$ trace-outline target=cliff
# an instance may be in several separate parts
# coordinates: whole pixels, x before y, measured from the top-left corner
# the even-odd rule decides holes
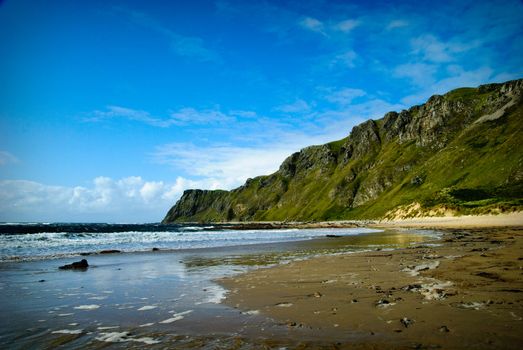
[[[390,112],[378,120],[369,120],[353,128],[348,137],[328,144],[307,147],[289,156],[275,173],[250,179],[242,186],[230,191],[187,190],[166,215],[163,223],[190,221],[304,221],[372,218],[425,215],[441,215],[448,211],[460,214],[494,213],[499,211],[522,210],[523,203],[523,79],[499,84],[482,85],[477,88],[461,88],[442,95],[432,96],[426,103],[400,112]]]

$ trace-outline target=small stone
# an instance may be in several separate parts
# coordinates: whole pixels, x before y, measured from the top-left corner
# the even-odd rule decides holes
[[[439,330],[440,332],[445,333],[450,332],[449,328],[446,326],[444,325],[440,327]]]
[[[353,299],[352,298],[351,303],[356,303],[359,301],[357,299]]]
[[[405,317],[400,320],[400,321],[405,327],[406,328],[407,328],[413,324],[414,322],[414,320],[411,320]]]
[[[376,306],[379,306],[391,304],[390,303],[387,299],[381,299],[376,302]]]

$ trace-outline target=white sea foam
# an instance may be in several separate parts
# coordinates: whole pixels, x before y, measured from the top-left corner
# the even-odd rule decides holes
[[[107,342],[115,343],[120,342],[139,342],[150,345],[157,344],[161,341],[148,337],[134,338],[129,335],[129,332],[109,332],[107,333],[100,333],[100,336],[96,337],[95,339],[100,341]]]
[[[96,328],[99,330],[104,330],[115,329],[119,328],[119,326],[101,326]]]
[[[260,311],[258,310],[251,310],[243,312],[242,311],[243,314],[250,315],[259,315],[260,313]]]
[[[227,292],[227,290],[222,287],[218,285],[212,285],[205,288],[204,288],[207,294],[203,301],[199,304],[208,303],[212,303],[217,304],[221,303],[221,301],[225,299],[225,296]]]
[[[154,323],[148,323],[144,324],[138,326],[140,327],[148,327],[154,325]]]
[[[434,269],[438,267],[440,263],[439,261],[434,261],[432,262],[415,266],[410,266],[402,270],[403,272],[407,272],[410,276],[415,276],[419,275],[420,270],[421,271]]]
[[[74,313],[61,313],[63,314],[59,314],[56,316],[62,317],[74,315]]]
[[[158,323],[165,324],[171,323],[177,321],[178,321],[184,318],[184,316],[188,314],[193,312],[193,310],[189,310],[182,312],[173,314],[171,318],[161,321]]]
[[[293,303],[287,302],[283,302],[276,304],[277,307],[281,307],[285,308],[292,307],[293,305]]]
[[[453,283],[449,281],[444,282],[436,280],[431,281],[433,282],[426,283],[421,285],[421,289],[419,292],[428,300],[437,300],[446,299],[448,292],[447,288],[453,286]]]
[[[138,309],[136,310],[138,311],[145,311],[155,309],[159,306],[151,305],[147,305],[142,307]]]
[[[80,329],[73,330],[63,329],[62,330],[58,330],[50,332],[53,334],[80,334],[84,331]]]
[[[82,305],[74,307],[74,309],[83,310],[94,310],[99,308],[100,306],[101,305],[92,304],[90,305]]]

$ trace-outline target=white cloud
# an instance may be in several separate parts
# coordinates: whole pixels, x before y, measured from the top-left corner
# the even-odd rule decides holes
[[[229,123],[236,119],[231,115],[227,115],[218,109],[205,109],[199,110],[192,108],[182,108],[178,110],[170,112],[169,117],[165,118],[160,118],[152,116],[149,112],[141,110],[137,110],[125,107],[117,106],[107,106],[105,111],[96,110],[90,113],[84,120],[90,122],[96,122],[112,118],[123,118],[144,123],[149,125],[163,128],[167,128],[175,125],[180,126],[184,125],[217,124]],[[245,115],[248,111],[240,111]]]
[[[334,27],[337,30],[346,33],[348,33],[358,26],[360,25],[360,21],[352,19],[348,19],[337,23]]]
[[[310,111],[311,110],[311,106],[305,101],[301,99],[299,99],[294,102],[289,104],[288,104],[276,107],[275,110],[280,111],[286,113],[305,113]]]
[[[217,109],[197,110],[193,108],[182,108],[177,111],[171,112],[170,117],[171,118],[167,121],[171,124],[179,125],[196,124],[217,124],[233,122],[236,119],[223,113]]]
[[[331,59],[330,64],[331,68],[332,68],[338,65],[345,66],[349,68],[354,68],[355,66],[355,61],[357,60],[358,56],[353,50],[349,50],[342,53],[338,54],[335,55],[333,59]]]
[[[229,115],[234,116],[236,116],[244,118],[254,118],[258,117],[257,113],[253,111],[239,110],[231,110],[230,112],[229,110]]]
[[[157,198],[159,194],[160,194],[165,191],[164,187],[164,183],[161,181],[157,182],[153,181],[154,182],[146,182],[139,191],[141,196],[144,200],[147,204],[148,203],[152,200]],[[161,195],[160,198],[162,197]]]
[[[393,72],[394,76],[402,78],[407,78],[414,84],[418,86],[426,86],[430,84],[433,84],[435,80],[434,76],[438,69],[437,65],[418,62],[416,63],[410,63],[402,64],[394,68]]]
[[[328,95],[325,96],[325,99],[330,102],[335,103],[339,105],[347,105],[351,103],[355,99],[366,95],[366,92],[360,89],[348,88],[344,88],[335,91],[331,91]]]
[[[304,146],[303,144],[297,145],[293,143],[275,145],[264,147],[240,147],[216,145],[206,146],[197,146],[185,143],[173,143],[158,147],[153,156],[154,161],[161,164],[167,164],[205,180],[210,189],[232,189],[244,183],[247,178],[263,175],[267,175],[276,171],[283,160],[296,150]]]
[[[9,152],[5,151],[0,151],[0,166],[3,166],[8,164],[15,163],[19,162],[19,161],[14,155]]]
[[[421,56],[425,60],[431,62],[448,62],[453,60],[452,53],[449,46],[442,42],[432,35],[423,35],[418,37],[411,40],[411,45],[413,49],[413,53]]]
[[[77,186],[73,187],[59,186],[53,186],[31,181],[19,180],[0,180],[0,221],[106,221],[110,222],[121,221],[128,221],[130,217],[136,222],[156,222],[161,220],[168,210],[182,194],[185,189],[192,188],[207,188],[213,184],[209,180],[195,181],[179,177],[172,184],[161,181],[147,181],[137,176],[128,177],[116,180],[108,177],[101,176],[94,179],[89,186]]]
[[[390,21],[386,28],[386,30],[391,30],[399,28],[406,27],[409,25],[409,22],[408,22],[404,20],[393,20],[391,21]]]
[[[94,122],[112,118],[125,118],[130,120],[142,122],[153,126],[164,127],[170,126],[169,121],[154,117],[148,112],[142,110],[138,110],[125,107],[117,106],[107,106],[105,111],[96,110],[88,114],[89,116],[83,120],[87,121],[94,121]]]
[[[320,20],[310,17],[306,17],[299,22],[300,26],[308,30],[319,33],[326,36],[326,34],[323,22],[319,21]]]
[[[481,43],[481,41],[477,39],[470,41],[466,43],[456,40],[442,41],[431,34],[424,34],[411,40],[412,53],[417,56],[428,62],[443,63],[451,62],[456,60],[456,54],[462,53],[478,47]]]

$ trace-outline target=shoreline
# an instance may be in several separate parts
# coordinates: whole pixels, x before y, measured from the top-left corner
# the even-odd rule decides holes
[[[228,290],[224,303],[245,312],[255,312],[267,316],[288,327],[290,333],[299,331],[304,340],[309,338],[308,344],[314,346],[334,344],[339,348],[351,348],[355,345],[363,349],[379,347],[396,348],[426,347],[459,348],[489,348],[517,349],[523,341],[523,254],[523,224],[520,224],[521,212],[516,215],[487,217],[480,220],[476,217],[422,220],[418,219],[376,223],[374,227],[393,229],[408,228],[431,228],[443,233],[441,239],[432,243],[388,251],[378,251],[316,257],[266,269],[260,269],[218,281]]]
[[[193,344],[226,344],[229,349],[239,342],[249,348],[345,348],[354,349],[437,347],[446,348],[516,348],[523,340],[523,280],[523,226],[502,227],[420,230],[375,224],[383,232],[349,236],[320,237],[311,240],[199,249],[195,251],[151,251],[135,253],[93,255],[89,259],[90,269],[81,272],[57,270],[59,265],[70,263],[71,259],[0,264],[6,281],[0,285],[3,313],[12,315],[11,322],[3,325],[23,345],[21,335],[36,331],[39,344],[66,344],[98,348],[100,339],[111,332],[125,334],[121,341],[139,341],[147,339],[158,343],[157,349],[168,345],[191,348]],[[181,336],[172,338],[173,329]],[[226,300],[214,305],[224,296]]]

